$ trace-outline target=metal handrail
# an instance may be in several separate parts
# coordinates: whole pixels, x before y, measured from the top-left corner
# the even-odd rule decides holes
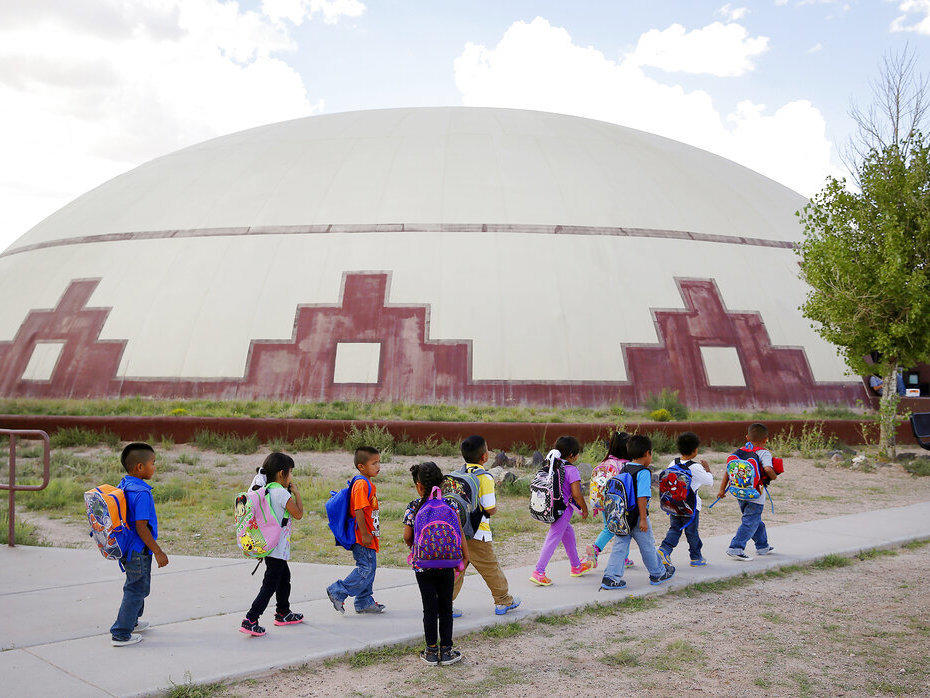
[[[48,486],[50,479],[50,439],[46,432],[39,430],[22,430],[0,429],[0,436],[9,436],[10,440],[9,455],[9,483],[0,483],[0,490],[9,490],[8,533],[8,543],[9,547],[15,547],[15,491],[36,491],[41,490]],[[43,462],[43,481],[41,485],[15,485],[15,479],[16,449],[18,437],[29,440],[42,440],[44,445]]]

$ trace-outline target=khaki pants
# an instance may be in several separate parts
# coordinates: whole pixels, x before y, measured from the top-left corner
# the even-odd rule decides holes
[[[507,580],[495,556],[492,542],[476,540],[470,540],[466,542],[469,558],[469,564],[473,565],[478,572],[482,576],[490,591],[496,605],[509,605],[513,602],[513,598],[509,593]],[[454,583],[453,600],[457,597],[462,587],[465,577],[464,571]]]

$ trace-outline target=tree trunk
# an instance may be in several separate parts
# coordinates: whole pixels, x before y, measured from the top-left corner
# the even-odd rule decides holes
[[[897,391],[897,362],[891,362],[883,378],[882,393],[879,406],[880,433],[879,438],[879,457],[890,459],[896,456],[895,448],[896,416],[897,407],[900,397]]]

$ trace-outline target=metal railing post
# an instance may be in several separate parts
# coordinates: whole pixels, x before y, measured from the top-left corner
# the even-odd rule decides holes
[[[5,484],[0,483],[0,490],[9,490],[8,535],[8,547],[15,547],[15,491],[36,491],[41,490],[48,486],[50,479],[50,439],[46,432],[38,430],[20,430],[0,429],[0,436],[6,435],[10,438],[9,461],[9,482]],[[16,446],[18,437],[25,439],[35,439],[43,441],[43,480],[41,485],[15,485]]]

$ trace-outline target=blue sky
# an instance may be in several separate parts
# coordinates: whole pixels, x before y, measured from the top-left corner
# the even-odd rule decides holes
[[[461,104],[544,109],[604,119],[669,136],[732,158],[808,195],[817,189],[826,174],[843,174],[834,145],[844,142],[852,129],[847,113],[850,98],[868,99],[867,80],[875,76],[882,53],[911,45],[924,72],[930,75],[930,0],[704,2],[401,0],[5,0],[0,7],[0,148],[6,155],[0,174],[0,249],[73,197],[148,159],[217,135],[297,116],[367,108]]]

